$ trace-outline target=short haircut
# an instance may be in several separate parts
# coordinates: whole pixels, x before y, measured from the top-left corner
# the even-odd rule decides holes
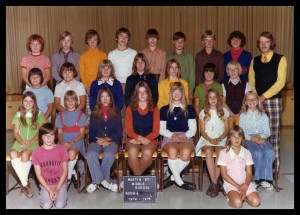
[[[59,39],[58,43],[59,41],[59,43],[63,40],[68,36],[70,36],[70,37],[73,43],[73,38],[70,32],[66,31],[64,31],[60,34]]]
[[[60,75],[63,79],[63,72],[66,70],[73,71],[74,75],[74,79],[78,74],[78,73],[75,66],[71,63],[69,62],[67,62],[63,64],[62,65],[60,69]]]
[[[231,47],[231,40],[234,38],[240,39],[241,41],[240,47],[244,47],[246,43],[246,39],[245,35],[241,32],[239,31],[235,31],[231,32],[227,40],[227,44]]]
[[[119,28],[116,32],[115,36],[116,40],[118,40],[118,36],[120,33],[124,33],[128,35],[128,41],[130,41],[131,37],[131,33],[130,32],[127,28],[123,27]]]
[[[182,39],[186,40],[185,34],[184,33],[179,31],[180,32],[175,32],[173,36],[173,41],[180,39]]]
[[[41,48],[40,52],[42,52],[44,49],[44,41],[43,37],[37,34],[34,34],[30,36],[29,37],[27,40],[26,47],[28,51],[32,52],[30,45],[32,43],[30,42],[37,41],[41,44]]]
[[[233,67],[238,69],[238,71],[239,77],[242,73],[242,68],[239,62],[234,60],[233,60],[229,62],[226,67],[226,72],[228,76],[230,76],[229,73],[229,67]]]
[[[211,37],[215,40],[216,40],[216,36],[211,30],[207,30],[205,31],[204,31],[201,37],[201,41],[202,41],[207,37]]]
[[[214,74],[214,80],[217,76],[218,78],[218,71],[216,65],[213,63],[209,63],[205,64],[203,68],[203,72],[202,74],[204,79],[205,79],[205,75],[204,77],[205,72],[213,72]]]
[[[94,37],[95,35],[97,38],[97,45],[99,45],[101,41],[101,39],[97,31],[93,29],[90,29],[87,33],[86,31],[85,39],[85,43],[88,44],[88,40]]]
[[[64,106],[67,110],[67,106],[66,102],[68,98],[72,98],[75,99],[75,108],[79,107],[78,106],[78,97],[75,91],[71,90],[69,90],[65,92],[64,97]]]
[[[33,68],[29,71],[28,76],[28,80],[30,84],[32,84],[30,78],[31,76],[35,75],[39,75],[41,79],[41,84],[42,84],[44,80],[43,73],[39,68]]]
[[[159,38],[159,34],[157,30],[155,29],[149,29],[146,34],[145,38],[147,39],[153,37],[157,38],[158,40]]]

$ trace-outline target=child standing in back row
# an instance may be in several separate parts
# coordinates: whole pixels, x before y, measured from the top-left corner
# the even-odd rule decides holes
[[[64,208],[67,204],[67,198],[68,200],[67,191],[66,178],[68,169],[67,165],[69,158],[66,148],[60,145],[56,144],[57,136],[57,131],[54,126],[54,125],[50,123],[46,123],[40,127],[39,132],[39,139],[40,147],[33,151],[32,162],[34,165],[36,175],[40,183],[40,207],[43,209],[48,209],[52,208],[54,202],[56,208]]]
[[[226,145],[226,149],[221,150],[218,161],[218,165],[220,166],[222,178],[224,179],[224,184],[223,184],[228,200],[229,205],[235,208],[241,208],[245,199],[248,204],[254,207],[258,207],[260,204],[260,199],[254,185],[252,181],[252,168],[253,162],[252,157],[250,151],[243,147],[245,142],[245,136],[242,128],[236,125],[235,124],[229,133],[228,138]]]

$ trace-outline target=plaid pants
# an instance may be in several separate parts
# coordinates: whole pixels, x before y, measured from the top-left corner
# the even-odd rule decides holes
[[[269,118],[269,119],[271,134],[269,141],[273,146],[277,163],[277,169],[279,172],[280,158],[280,118],[282,111],[282,98],[276,98],[272,99],[267,99],[263,102],[263,106]]]

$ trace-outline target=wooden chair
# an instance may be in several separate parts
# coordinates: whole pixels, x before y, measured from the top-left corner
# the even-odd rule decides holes
[[[22,188],[21,182],[20,181],[18,177],[16,176],[17,181],[15,185],[11,188],[9,188],[9,169],[11,165],[11,158],[9,154],[7,155],[6,156],[6,194],[7,196],[9,192],[16,189]],[[39,184],[38,179],[37,179],[35,174],[33,174],[33,177],[35,181],[35,183],[39,189]],[[30,171],[34,171],[33,166],[32,166]],[[32,160],[32,156],[30,156],[30,161]]]
[[[77,179],[78,183],[77,192],[79,194],[81,193],[80,188],[81,183],[80,176],[79,168],[79,164],[78,160],[80,156],[79,157],[80,153],[81,152],[78,152],[75,159],[77,160],[76,165],[75,164]],[[70,186],[69,184],[68,189],[69,191]]]
[[[118,151],[115,154],[114,171],[116,171],[117,181],[118,191],[120,194],[120,189],[119,185],[120,181],[119,172],[119,162],[120,156],[122,153],[121,146]],[[85,175],[85,185],[82,189],[81,192],[85,193],[87,192],[86,189],[87,187],[91,181],[91,177],[89,171],[87,160],[87,158],[88,157],[84,156]],[[88,145],[89,143],[88,133],[88,129],[86,129],[85,136],[85,138],[84,143],[86,151],[87,152]],[[98,156],[98,158],[100,161],[101,162],[103,158],[103,154],[101,151]]]
[[[163,185],[164,173],[163,175],[164,169],[164,162],[168,160],[168,155],[166,151],[162,150],[160,144],[159,145],[160,153],[159,151],[160,157],[160,175],[160,187],[162,192],[163,190]],[[192,175],[193,191],[195,191],[197,190],[195,180],[195,166],[194,164],[195,154],[193,151],[190,158],[190,160],[192,167]],[[160,143],[162,140],[161,138],[161,140]]]

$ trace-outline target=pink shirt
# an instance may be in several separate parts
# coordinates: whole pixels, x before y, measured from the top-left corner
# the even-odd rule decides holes
[[[40,55],[35,56],[33,55],[27,55],[23,57],[20,64],[21,68],[26,68],[27,70],[26,78],[28,75],[29,71],[33,68],[39,68],[43,72],[44,78],[45,76],[45,69],[50,68],[51,68],[51,63],[49,57],[46,56],[42,54]]]
[[[34,150],[33,149],[32,158],[32,164],[35,165],[39,165],[41,168],[42,177],[43,177],[48,185],[57,185],[61,177],[63,170],[62,162],[70,160],[69,159],[69,155],[67,149],[63,146],[59,144],[55,144],[57,145],[52,149],[46,149],[41,146]]]

